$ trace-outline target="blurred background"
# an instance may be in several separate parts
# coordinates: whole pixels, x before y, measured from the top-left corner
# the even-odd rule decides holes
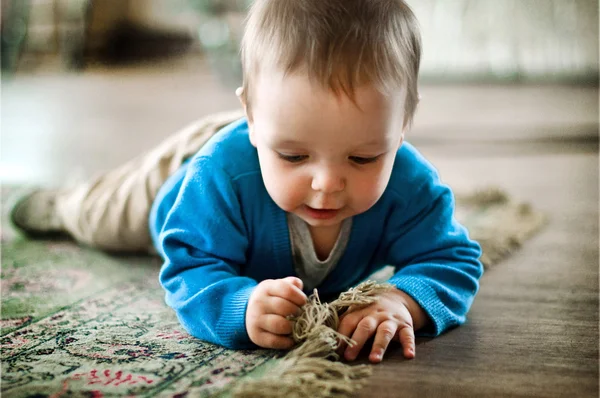
[[[238,45],[246,9],[252,0],[2,0],[2,71],[32,71],[58,61],[63,67],[78,70],[93,63],[120,64],[189,53],[204,53],[215,65],[214,71],[227,80],[239,81]],[[408,0],[421,24],[425,50],[422,67],[422,77],[429,81],[485,81],[494,80],[526,82],[543,81],[598,82],[598,2],[593,0],[505,0],[500,2],[491,0]]]
[[[249,0],[1,0],[2,120],[1,181],[52,185],[79,180],[115,166],[148,149],[198,117],[239,106],[233,92],[241,80],[238,45]],[[421,24],[424,48],[421,75],[422,101],[409,139],[440,164],[450,159],[580,152],[598,154],[598,0],[408,0]],[[466,176],[450,167],[447,174],[471,186],[485,176]]]

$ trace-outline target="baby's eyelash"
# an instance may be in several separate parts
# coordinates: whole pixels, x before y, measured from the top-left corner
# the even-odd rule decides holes
[[[288,162],[293,163],[298,163],[304,160],[309,156],[305,155],[287,155],[277,152],[278,157]]]
[[[299,163],[303,161],[308,158],[308,155],[288,155],[277,152],[279,158],[286,161],[290,163]],[[356,164],[363,165],[367,164],[374,163],[380,158],[380,155],[373,157],[368,157],[350,156],[349,159]]]
[[[381,156],[370,157],[366,157],[350,156],[349,159],[355,163],[360,164],[367,164],[376,162],[380,157]]]

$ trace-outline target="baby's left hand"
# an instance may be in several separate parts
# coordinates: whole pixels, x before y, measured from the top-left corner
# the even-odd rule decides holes
[[[355,359],[369,338],[375,335],[373,345],[368,359],[373,363],[380,363],[391,340],[399,341],[402,345],[405,358],[410,359],[415,357],[415,342],[414,331],[424,326],[427,321],[427,316],[418,304],[407,294],[397,289],[393,289],[380,295],[378,301],[362,309],[348,312],[342,316],[339,326],[338,332],[352,339],[357,343],[353,346],[345,346],[344,359],[351,361]]]

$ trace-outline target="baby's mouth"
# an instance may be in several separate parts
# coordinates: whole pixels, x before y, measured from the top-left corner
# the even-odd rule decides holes
[[[340,209],[317,209],[306,205],[305,207],[307,212],[309,216],[315,219],[329,219],[333,218],[339,213]]]

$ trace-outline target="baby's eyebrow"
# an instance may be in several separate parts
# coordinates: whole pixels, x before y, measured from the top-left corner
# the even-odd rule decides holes
[[[371,137],[371,139],[368,139],[362,142],[354,143],[349,142],[345,141],[345,143],[355,149],[388,148],[389,144],[390,144],[389,139],[378,137]],[[291,137],[281,137],[273,136],[268,139],[271,146],[276,147],[284,147],[303,148],[310,145],[309,143],[298,140]]]
[[[359,145],[360,147],[373,146],[383,146],[387,145],[387,143],[386,141],[378,140],[373,140],[366,142]]]
[[[383,148],[387,147],[387,143],[384,141],[370,141],[363,143],[357,145],[353,147],[357,149],[372,148]],[[288,140],[278,141],[273,141],[273,146],[278,147],[303,147],[307,145],[299,141],[292,140]]]
[[[283,146],[296,146],[303,145],[303,143],[295,140],[287,139],[285,140],[280,141],[278,140],[274,140],[274,142],[276,145]]]

